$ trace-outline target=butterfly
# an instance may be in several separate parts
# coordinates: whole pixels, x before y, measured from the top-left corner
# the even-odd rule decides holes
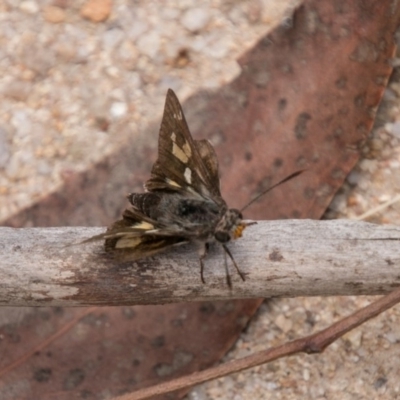
[[[167,93],[159,135],[158,150],[158,157],[152,168],[150,179],[145,182],[145,193],[132,193],[127,196],[132,208],[124,211],[121,219],[110,226],[105,233],[89,239],[105,239],[105,251],[113,253],[124,261],[132,261],[153,255],[168,248],[193,241],[198,247],[201,280],[204,284],[204,261],[209,245],[214,242],[220,243],[224,251],[227,284],[231,288],[231,279],[228,271],[226,255],[230,258],[241,279],[245,282],[245,275],[240,270],[227,246],[229,242],[242,236],[243,230],[256,222],[244,219],[240,210],[229,208],[221,195],[217,156],[209,140],[193,140],[180,103],[175,93],[170,88]],[[282,183],[298,174],[294,173],[274,186]],[[259,197],[256,197],[246,207]]]

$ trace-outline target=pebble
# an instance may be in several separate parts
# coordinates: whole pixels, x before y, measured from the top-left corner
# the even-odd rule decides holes
[[[180,21],[183,26],[190,31],[194,33],[199,31],[205,28],[210,19],[210,13],[207,9],[203,8],[191,8],[184,13]]]
[[[303,372],[303,378],[305,381],[309,381],[310,377],[310,373],[309,369],[304,369]]]
[[[385,125],[385,129],[387,132],[400,139],[400,121],[396,121],[395,123],[386,123]]]
[[[374,159],[361,159],[358,165],[361,171],[367,172],[370,173],[374,173],[376,170],[378,166],[377,161]]]
[[[345,210],[347,205],[347,195],[345,194],[337,194],[333,199],[330,205],[329,206],[330,209],[337,212],[341,212]]]
[[[122,102],[115,102],[111,105],[110,112],[111,116],[115,118],[120,118],[126,114],[128,109],[128,107],[126,103]]]
[[[348,333],[343,337],[344,339],[349,341],[354,349],[358,349],[361,346],[363,334],[362,329],[353,329],[355,330],[351,331]]]
[[[81,16],[93,22],[102,22],[108,19],[111,13],[112,9],[112,0],[88,0],[82,7],[80,11]]]
[[[9,136],[7,131],[2,127],[0,127],[0,169],[5,168],[11,156],[11,148],[8,137]]]
[[[66,17],[66,13],[65,12],[62,8],[50,5],[49,5],[44,8],[43,13],[43,18],[47,21],[51,23],[60,23],[64,21]]]
[[[157,31],[151,31],[146,34],[140,37],[137,43],[138,48],[141,53],[147,56],[151,59],[154,59],[157,54],[159,53],[160,45],[160,37]]]
[[[110,29],[105,32],[102,38],[103,42],[103,46],[106,51],[111,51],[121,43],[124,38],[124,33],[121,29],[115,28],[114,29]]]
[[[219,37],[215,37],[208,46],[204,48],[204,52],[211,57],[216,59],[220,59],[226,57],[231,47],[231,42],[227,39]]]
[[[361,172],[355,169],[353,170],[352,170],[346,178],[349,184],[355,186],[359,183],[360,180],[362,175]]]
[[[275,324],[285,333],[289,332],[292,329],[293,323],[290,319],[286,318],[284,315],[280,314],[275,320]]]
[[[396,329],[392,329],[392,330],[384,334],[384,337],[392,344],[399,344],[400,342],[400,332]]]
[[[29,82],[23,81],[13,81],[4,87],[2,91],[3,95],[8,97],[11,99],[22,102],[27,100],[31,90],[31,86]]]
[[[19,6],[20,10],[28,14],[34,14],[38,13],[39,9],[39,7],[37,3],[34,1],[30,0],[28,1],[22,1]]]

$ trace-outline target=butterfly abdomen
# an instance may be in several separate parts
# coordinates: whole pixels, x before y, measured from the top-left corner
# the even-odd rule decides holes
[[[138,210],[150,218],[154,219],[155,217],[154,213],[157,209],[159,205],[161,200],[161,196],[156,192],[149,192],[147,193],[132,193],[128,195],[128,199],[133,206]]]

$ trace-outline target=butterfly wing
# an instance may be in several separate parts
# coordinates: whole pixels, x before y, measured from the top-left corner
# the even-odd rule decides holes
[[[200,140],[198,141],[194,141],[197,149],[202,160],[205,166],[208,173],[208,183],[210,190],[214,197],[221,198],[220,189],[220,184],[218,164],[218,160],[214,149],[211,144],[208,140]]]
[[[159,136],[158,158],[152,169],[151,178],[144,184],[148,193],[138,194],[131,193],[128,197],[133,207],[125,211],[122,219],[114,223],[105,233],[88,240],[88,241],[105,239],[105,250],[114,252],[121,260],[134,260],[151,255],[169,247],[185,243],[198,236],[207,237],[213,230],[213,221],[219,218],[220,211],[227,207],[220,193],[217,157],[211,144],[206,140],[194,141],[191,135],[181,106],[174,92],[169,88],[167,95]]]
[[[112,252],[122,261],[132,261],[152,255],[169,247],[185,243],[189,240],[177,235],[141,213],[137,210],[125,210],[123,214],[123,219],[117,221],[103,234],[98,236],[105,240],[105,251]]]
[[[152,169],[151,178],[146,182],[145,187],[148,191],[162,190],[175,191],[201,197],[221,205],[226,205],[220,194],[217,157],[214,150],[209,142],[205,140],[195,141],[191,135],[181,106],[174,92],[170,88],[167,94],[162,121],[160,129],[158,149],[158,158]]]

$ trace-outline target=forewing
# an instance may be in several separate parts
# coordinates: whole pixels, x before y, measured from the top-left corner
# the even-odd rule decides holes
[[[194,141],[191,135],[181,106],[174,92],[169,88],[167,95],[162,121],[160,129],[158,151],[158,158],[152,169],[151,177],[145,184],[146,189],[150,191],[157,190],[165,190],[187,192],[211,199],[218,203],[224,202],[221,198],[219,188],[218,165],[214,151],[209,143],[205,141]]]

